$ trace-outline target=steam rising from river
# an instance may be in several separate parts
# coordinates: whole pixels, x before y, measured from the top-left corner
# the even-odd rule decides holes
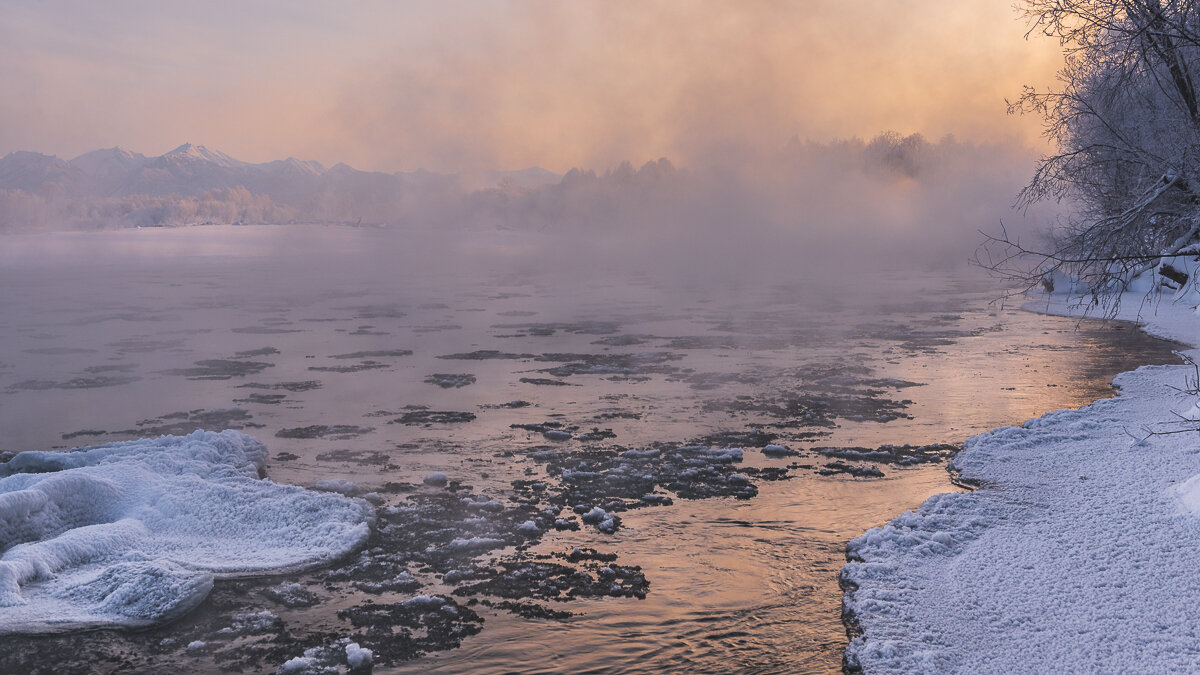
[[[571,170],[558,182],[529,186],[505,178],[492,188],[470,190],[464,177],[344,172],[310,190],[297,190],[294,183],[259,185],[260,195],[239,187],[159,196],[101,197],[84,180],[66,184],[66,190],[0,190],[0,223],[12,228],[119,227],[135,224],[180,225],[198,222],[346,222],[379,227],[392,235],[359,254],[353,265],[404,266],[407,272],[487,268],[503,273],[564,272],[569,280],[635,274],[689,283],[769,283],[818,278],[844,285],[868,271],[956,267],[965,264],[984,231],[996,232],[1002,221],[1012,233],[1046,225],[1048,211],[1027,217],[1010,206],[1034,162],[1028,151],[1013,146],[972,144],[948,138],[932,143],[918,135],[883,134],[868,142],[857,139],[824,144],[796,140],[770,153],[730,153],[728,162],[678,167],[666,158],[637,167],[626,162],[606,171]],[[304,244],[303,237],[291,242],[282,229],[277,244],[279,252]]]
[[[1028,153],[1005,146],[977,146],[948,138],[933,144],[917,135],[884,134],[869,142],[854,140],[828,144],[794,141],[779,151],[732,165],[677,168],[665,159],[635,168],[627,163],[602,174],[573,171],[558,185],[527,192],[492,191],[473,194],[472,223],[515,229],[532,229],[552,236],[553,255],[539,265],[656,271],[689,278],[782,280],[834,273],[849,281],[861,268],[952,267],[964,264],[985,231],[996,231],[1002,221],[1012,229],[1034,229],[1046,216],[1028,218],[1010,207],[1033,162]]]

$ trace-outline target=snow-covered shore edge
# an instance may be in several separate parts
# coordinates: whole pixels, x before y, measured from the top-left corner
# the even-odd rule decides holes
[[[1148,436],[1146,432],[1185,429],[1182,418],[1200,419],[1192,366],[1145,366],[1114,378],[1119,394],[1076,410],[1058,410],[1015,427],[1004,427],[970,438],[950,466],[965,480],[987,486],[974,492],[943,494],[850,542],[843,572],[844,616],[857,633],[845,651],[846,670],[873,672],[1022,672],[1122,670],[1194,670],[1200,667],[1200,609],[1194,601],[1200,589],[1200,438],[1195,432]],[[1128,291],[1115,318],[1136,322],[1150,335],[1192,346],[1185,354],[1200,359],[1200,300],[1194,288],[1148,302],[1145,288]],[[1062,294],[1029,302],[1027,310],[1071,316],[1083,316]]]

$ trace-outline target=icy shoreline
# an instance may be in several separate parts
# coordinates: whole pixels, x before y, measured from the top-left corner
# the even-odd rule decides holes
[[[1200,586],[1200,442],[1194,432],[1147,436],[1148,430],[1167,431],[1183,428],[1178,416],[1200,420],[1192,367],[1146,366],[1114,378],[1120,394],[1076,410],[1055,411],[1017,427],[1005,427],[972,437],[950,466],[965,480],[986,486],[973,492],[935,495],[919,507],[849,542],[843,575],[845,616],[862,633],[851,641],[844,656],[847,669],[871,672],[1025,672],[1118,670],[1187,671],[1200,668],[1200,605],[1194,601]],[[1117,318],[1139,322],[1148,334],[1193,345],[1186,355],[1200,359],[1200,322],[1194,293],[1143,307],[1144,292],[1128,292]],[[1029,308],[1043,312],[1079,316],[1060,295]]]

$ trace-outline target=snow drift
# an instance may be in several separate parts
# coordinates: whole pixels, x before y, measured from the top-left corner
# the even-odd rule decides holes
[[[335,494],[319,493],[258,478],[267,450],[253,438],[234,431],[197,433],[109,444],[64,452],[23,452],[0,467],[0,634],[48,632],[101,627],[139,628],[171,620],[190,610],[206,597],[215,579],[305,569],[332,561],[356,548],[367,537],[373,513],[367,503]]]
[[[971,438],[951,465],[962,477],[985,486],[971,493],[934,495],[919,508],[850,542],[842,579],[848,586],[844,608],[863,631],[848,646],[845,660],[850,669],[871,672],[1196,672],[1200,667],[1196,625],[1200,625],[1200,573],[1200,444],[1193,429],[1200,421],[1194,369],[1186,366],[1146,366],[1115,378],[1121,394],[1077,410],[1056,411],[1017,427],[1005,427]],[[1147,333],[1196,345],[1200,332],[1200,292],[1190,283],[1170,296],[1147,294],[1158,275],[1147,274],[1130,287],[1119,307],[1119,318],[1145,321]],[[1061,291],[1037,309],[1063,314],[1078,313],[1077,299]],[[1195,275],[1197,265],[1189,261],[1187,271]],[[1200,349],[1183,353],[1200,359]]]

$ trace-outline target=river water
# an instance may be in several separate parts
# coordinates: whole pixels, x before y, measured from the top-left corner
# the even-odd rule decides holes
[[[63,448],[203,428],[239,428],[269,445],[269,479],[308,486],[331,480],[352,481],[390,515],[443,540],[379,536],[356,567],[221,585],[196,615],[155,631],[7,639],[0,670],[91,671],[270,671],[307,648],[350,636],[377,651],[377,672],[838,672],[846,637],[837,578],[847,540],[954,486],[946,469],[947,448],[915,449],[884,461],[835,449],[958,444],[975,433],[1112,394],[1111,376],[1142,364],[1172,362],[1171,346],[1125,325],[1049,317],[998,304],[995,284],[970,273],[900,271],[847,279],[788,274],[671,276],[648,269],[605,270],[602,264],[539,264],[541,236],[494,233],[440,239],[366,229],[299,227],[200,228],[5,237],[0,259],[0,451]],[[350,619],[422,595],[443,596],[460,617],[443,625],[420,613],[369,626]],[[444,505],[447,489],[457,501],[494,502],[497,514],[414,522],[410,504]],[[453,529],[493,544],[450,556],[434,550]],[[516,539],[511,527],[536,509],[554,510],[563,530],[543,518],[536,536]],[[633,481],[621,473],[622,452],[654,449],[636,464],[651,477]],[[573,512],[576,504],[618,515],[617,526],[600,528]],[[312,602],[287,602],[270,590],[299,583]],[[381,568],[404,571],[406,582],[372,586]],[[740,458],[696,454],[696,446],[742,449]],[[264,610],[273,618],[255,627],[232,617]],[[421,484],[433,471],[447,474],[450,488]],[[612,593],[604,577],[620,566]]]

